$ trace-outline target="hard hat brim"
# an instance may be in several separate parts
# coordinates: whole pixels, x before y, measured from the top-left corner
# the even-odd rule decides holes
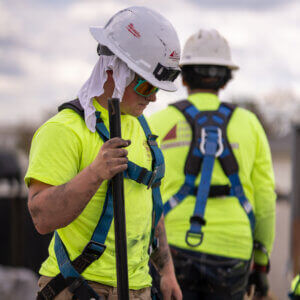
[[[91,26],[89,29],[91,33],[95,40],[99,42],[100,44],[104,45],[118,57],[127,64],[128,67],[136,73],[145,79],[149,82],[154,86],[166,91],[176,91],[177,89],[176,85],[173,82],[169,81],[161,81],[157,80],[153,74],[149,75],[150,74],[146,72],[140,68],[129,58],[112,44],[110,40],[106,37],[103,26]]]
[[[180,61],[179,66],[181,67],[185,65],[208,65],[225,66],[232,70],[238,70],[239,68],[239,66],[238,66],[231,61],[224,60],[222,59],[212,58],[198,57],[200,58],[186,59],[184,58]]]

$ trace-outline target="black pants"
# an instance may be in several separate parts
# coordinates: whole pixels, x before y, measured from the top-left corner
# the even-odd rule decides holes
[[[212,255],[180,249],[175,247],[171,246],[171,251],[174,263],[177,280],[182,290],[184,300],[192,300],[197,299],[206,300],[242,300],[244,296],[248,279],[250,263],[249,261]]]

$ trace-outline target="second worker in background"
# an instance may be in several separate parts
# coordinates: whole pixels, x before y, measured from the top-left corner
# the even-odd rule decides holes
[[[153,129],[159,136],[166,164],[166,176],[162,186],[166,230],[174,261],[177,278],[182,289],[184,299],[243,299],[248,284],[254,284],[256,289],[255,299],[262,299],[268,292],[267,272],[269,268],[269,256],[273,246],[275,219],[275,205],[274,178],[270,150],[264,130],[255,115],[249,111],[227,103],[221,103],[218,97],[219,92],[232,79],[232,71],[239,69],[231,59],[230,49],[225,39],[215,30],[201,30],[189,38],[184,47],[181,63],[183,83],[189,94],[188,99],[174,103],[164,110],[153,115],[150,120]],[[250,267],[252,256],[255,263]]]

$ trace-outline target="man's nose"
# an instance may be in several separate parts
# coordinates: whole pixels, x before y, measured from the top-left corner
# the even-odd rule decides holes
[[[153,93],[153,94],[147,97],[147,100],[151,102],[155,102],[156,100],[156,93]]]

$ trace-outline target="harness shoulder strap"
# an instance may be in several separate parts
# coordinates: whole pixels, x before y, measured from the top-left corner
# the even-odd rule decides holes
[[[220,127],[222,128],[222,132],[224,139],[224,144],[225,150],[223,154],[218,158],[225,174],[228,176],[234,173],[237,173],[239,169],[237,161],[233,153],[232,148],[228,140],[227,133],[227,127],[230,120],[237,106],[236,104],[222,102],[218,110],[218,113],[223,115],[224,117],[225,115],[225,121]]]
[[[187,100],[183,100],[170,104],[170,106],[172,106],[178,109],[185,117],[189,124],[193,130],[194,132],[194,120],[199,112],[200,111],[196,110],[191,102]]]
[[[160,219],[163,212],[163,205],[160,191],[160,187],[161,179],[164,177],[165,169],[164,157],[156,142],[157,136],[153,135],[145,118],[142,114],[138,119],[144,131],[145,135],[147,139],[147,143],[150,149],[152,157],[152,177],[150,181],[150,185],[152,189],[153,213],[151,234],[150,243],[156,245],[156,240],[154,239],[154,235],[155,229]]]
[[[191,144],[189,150],[184,169],[184,174],[187,176],[197,176],[199,172],[201,167],[202,157],[199,152],[195,152],[194,149],[196,148],[197,142],[195,123],[195,120],[199,117],[201,113],[190,101],[186,100],[181,100],[170,105],[176,108],[182,113],[189,124],[193,132]]]
[[[62,111],[62,110],[67,108],[71,109],[77,113],[84,119],[84,110],[81,105],[78,98],[71,101],[66,102],[62,104],[58,107],[58,111]]]

